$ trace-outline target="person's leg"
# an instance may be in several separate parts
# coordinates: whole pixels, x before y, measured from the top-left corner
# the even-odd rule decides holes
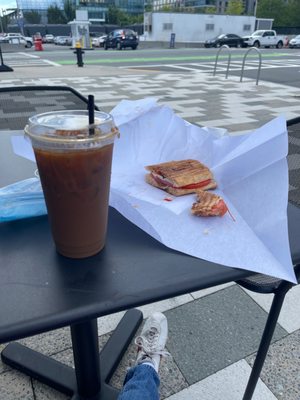
[[[129,370],[126,375],[123,388],[117,400],[159,400],[159,394],[158,390],[160,382],[158,374],[155,370],[153,366],[146,364],[141,363],[137,365]]]
[[[135,339],[138,349],[136,365],[129,370],[126,375],[123,388],[117,400],[159,400],[159,392],[158,390],[160,382],[158,372],[161,357],[169,354],[164,350],[167,338],[168,329],[166,317],[161,313],[155,313],[147,319],[140,336]]]

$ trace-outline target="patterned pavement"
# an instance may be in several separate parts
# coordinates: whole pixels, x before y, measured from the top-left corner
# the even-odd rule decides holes
[[[259,295],[251,293],[231,283],[220,287],[204,290],[142,307],[145,318],[154,311],[163,311],[169,320],[169,339],[166,345],[173,357],[161,363],[161,398],[171,400],[241,400],[270,304],[273,295]],[[23,85],[69,85],[84,94],[95,94],[97,106],[108,112],[122,99],[137,99],[149,96],[158,98],[160,103],[167,104],[182,117],[195,124],[225,128],[234,133],[253,130],[281,113],[288,119],[299,116],[300,104],[299,89],[263,82],[257,87],[254,81],[246,79],[242,84],[234,76],[227,79],[198,71],[189,73],[155,74],[134,72],[129,74],[117,68],[113,74],[101,69],[101,75],[84,76],[87,70],[82,71],[83,76],[72,76],[63,68],[52,68],[47,77],[33,78],[3,74],[0,78],[0,86]],[[299,400],[300,346],[300,286],[290,290],[284,305],[271,349],[254,396],[253,400]],[[0,400],[62,400],[68,398],[12,370],[0,362]],[[72,366],[69,332],[67,328],[23,340],[28,345]],[[99,342],[101,347],[124,313],[99,318]],[[120,388],[126,369],[135,357],[135,348],[131,345],[112,380],[113,385]],[[288,160],[291,166],[298,158],[299,134],[295,133],[292,140],[295,151]],[[295,180],[300,172],[294,167]],[[38,76],[37,67],[31,76]]]
[[[299,89],[266,82],[255,85],[255,81],[246,79],[241,84],[236,76],[228,79],[199,71],[188,73],[172,73],[124,75],[118,68],[119,74],[114,76],[85,76],[65,78],[48,78],[0,79],[0,86],[21,85],[67,85],[73,87],[83,94],[94,94],[96,103],[103,111],[110,111],[121,99],[140,99],[146,97],[156,97],[160,103],[167,104],[181,117],[197,125],[227,128],[231,132],[240,132],[254,129],[282,113],[288,119],[298,116],[300,107],[300,93]]]

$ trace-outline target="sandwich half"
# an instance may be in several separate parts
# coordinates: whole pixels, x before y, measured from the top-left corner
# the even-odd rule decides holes
[[[201,190],[197,190],[197,200],[192,206],[191,211],[193,215],[198,216],[223,216],[228,210],[227,206],[224,201],[221,197],[215,194]]]
[[[194,193],[199,189],[205,190],[209,189],[213,189],[217,187],[216,183],[211,172],[208,167],[196,160],[188,159],[187,160],[173,161],[147,166],[145,167],[150,173],[146,175],[146,181],[150,184],[167,192],[175,196],[179,196]]]

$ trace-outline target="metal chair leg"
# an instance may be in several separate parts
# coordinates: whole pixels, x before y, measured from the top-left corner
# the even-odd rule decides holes
[[[277,322],[286,294],[288,290],[281,290],[274,294],[273,300],[267,320],[262,337],[256,357],[247,385],[243,398],[243,400],[251,400],[265,360],[273,335]]]

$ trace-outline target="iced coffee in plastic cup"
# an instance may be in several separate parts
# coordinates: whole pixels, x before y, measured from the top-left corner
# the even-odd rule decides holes
[[[28,124],[25,128],[25,133],[31,140],[35,155],[48,212],[53,237],[58,253],[71,258],[82,258],[94,255],[104,247],[106,235],[111,168],[114,138],[118,132],[115,126],[111,115],[101,112],[95,112],[93,127],[89,126],[89,117],[87,111],[61,111],[41,114],[31,117]]]

